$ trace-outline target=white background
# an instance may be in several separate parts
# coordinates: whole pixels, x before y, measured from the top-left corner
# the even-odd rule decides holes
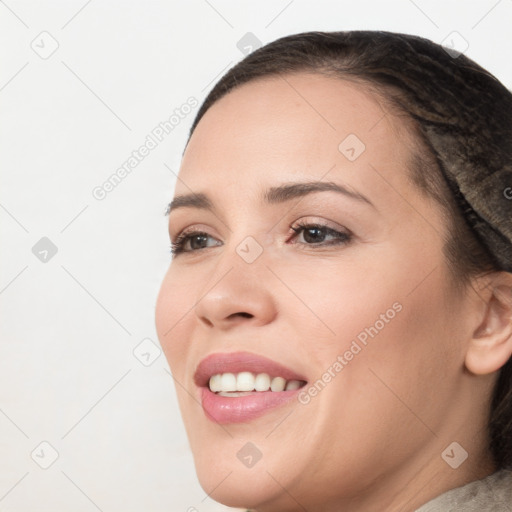
[[[154,308],[159,286],[170,260],[165,209],[172,196],[185,138],[197,107],[102,201],[93,198],[92,190],[106,181],[145,141],[148,134],[191,96],[201,101],[221,73],[243,57],[236,43],[249,31],[264,43],[291,33],[314,30],[381,29],[417,34],[441,43],[454,30],[470,44],[466,52],[511,88],[512,0],[450,1],[403,0],[387,1],[226,1],[216,0],[166,1],[0,1],[0,225],[2,241],[0,268],[0,511],[143,511],[227,510],[210,499],[198,484],[174,393],[174,386],[163,353],[147,367],[133,355],[134,348],[148,337],[154,344],[143,345],[143,361],[158,356]],[[59,251],[44,263],[31,250],[42,237],[48,237]],[[60,46],[45,60],[30,46],[51,50],[52,38]],[[47,470],[39,466],[52,462],[52,452],[44,440],[55,449],[59,457]]]

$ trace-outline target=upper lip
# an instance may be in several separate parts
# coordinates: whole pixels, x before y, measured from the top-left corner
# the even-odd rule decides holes
[[[206,387],[211,376],[224,373],[238,373],[243,371],[247,371],[255,373],[266,373],[273,377],[281,376],[286,380],[293,380],[306,381],[305,377],[293,370],[284,366],[277,362],[263,356],[248,352],[233,352],[229,353],[217,353],[211,354],[201,360],[194,375],[194,381],[198,387]]]

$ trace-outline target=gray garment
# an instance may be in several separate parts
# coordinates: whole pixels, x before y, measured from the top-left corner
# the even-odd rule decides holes
[[[448,491],[430,501],[419,508],[414,512],[508,512],[512,512],[512,471],[501,470],[492,474],[481,480],[473,481],[463,486]]]

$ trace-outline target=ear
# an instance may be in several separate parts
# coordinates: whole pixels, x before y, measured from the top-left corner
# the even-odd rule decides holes
[[[474,331],[467,350],[465,360],[465,366],[471,373],[479,375],[489,374],[500,369],[512,357],[512,274],[505,272],[496,273],[486,288],[486,292],[483,298],[485,303],[483,311],[483,319]]]

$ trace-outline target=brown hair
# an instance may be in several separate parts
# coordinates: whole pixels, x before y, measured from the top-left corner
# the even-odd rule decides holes
[[[270,43],[250,54],[227,72],[215,85],[201,106],[190,129],[189,140],[202,117],[213,104],[236,87],[254,80],[298,72],[310,72],[357,82],[377,95],[413,125],[416,150],[412,152],[409,176],[425,195],[433,198],[441,205],[449,220],[449,235],[444,244],[444,251],[455,284],[462,291],[474,276],[505,270],[474,229],[479,220],[446,169],[456,167],[476,172],[484,167],[512,165],[512,94],[490,73],[464,55],[456,55],[431,41],[417,36],[380,31],[348,31],[343,32],[309,32],[284,37]],[[501,368],[490,409],[489,431],[490,449],[498,468],[512,468],[512,358]]]

